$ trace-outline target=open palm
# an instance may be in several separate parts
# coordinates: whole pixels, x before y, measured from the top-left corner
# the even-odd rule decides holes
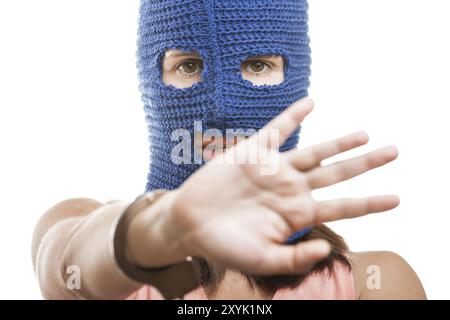
[[[353,199],[352,198],[317,201],[311,195],[313,190],[333,185],[356,176],[394,160],[398,154],[397,149],[391,145],[360,156],[325,166],[321,164],[323,160],[367,143],[369,138],[363,131],[303,149],[296,149],[282,153],[278,153],[278,145],[285,141],[312,110],[313,104],[310,99],[303,99],[294,104],[272,121],[257,134],[241,142],[215,158],[194,174],[179,188],[171,219],[187,251],[193,256],[202,256],[212,262],[250,274],[266,275],[288,273],[303,273],[330,253],[330,245],[324,240],[311,240],[288,246],[283,244],[293,232],[321,223],[360,216],[390,210],[399,204],[398,197],[390,195]],[[279,144],[270,139],[261,139],[264,132],[278,132]],[[228,159],[247,159],[256,153],[261,156],[257,162],[242,161],[230,163]],[[267,174],[267,165],[277,169]]]

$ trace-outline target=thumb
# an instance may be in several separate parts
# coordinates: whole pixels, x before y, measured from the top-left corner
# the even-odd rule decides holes
[[[331,246],[327,241],[320,239],[298,243],[294,245],[274,245],[269,247],[267,251],[267,258],[264,259],[257,271],[258,274],[265,275],[288,274],[302,274],[306,273],[313,268],[315,264],[327,257],[331,251]]]

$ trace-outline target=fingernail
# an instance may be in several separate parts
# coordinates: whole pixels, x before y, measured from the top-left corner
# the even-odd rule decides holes
[[[397,158],[399,154],[399,151],[397,147],[393,145],[389,145],[391,146],[387,146],[386,149],[389,153],[389,155],[393,158]]]
[[[314,107],[314,101],[309,97],[305,97],[307,98],[304,98],[302,102],[304,106],[305,105],[308,105],[312,107]]]
[[[392,202],[394,202],[395,206],[398,206],[400,204],[400,200],[399,196],[395,195],[391,195],[390,197],[392,198]]]
[[[322,255],[326,255],[330,253],[331,249],[331,248],[330,244],[326,241],[319,241],[318,243],[317,241],[316,248],[317,252],[321,254]]]
[[[363,131],[360,131],[355,134],[356,135],[357,135],[359,139],[363,142],[369,141],[369,136],[367,132]]]

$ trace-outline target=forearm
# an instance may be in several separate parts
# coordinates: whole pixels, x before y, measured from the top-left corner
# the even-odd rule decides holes
[[[111,232],[116,219],[129,203],[125,202],[120,202],[97,208],[86,217],[66,219],[53,227],[42,242],[39,250],[37,274],[45,297],[54,298],[120,299],[127,296],[139,288],[143,284],[132,281],[121,273],[116,264],[110,250]],[[185,257],[175,249],[168,252],[167,248],[174,247],[164,241],[167,239],[158,232],[160,217],[165,213],[164,196],[152,206],[138,215],[130,226],[128,232],[130,239],[125,246],[131,253],[129,259],[143,267],[156,267],[179,261]],[[73,288],[71,281],[75,275],[67,270],[80,270],[80,288]]]
[[[71,266],[76,266],[80,271],[81,287],[73,292],[83,298],[92,299],[115,299],[122,298],[130,294],[139,288],[142,284],[132,281],[121,273],[116,264],[110,250],[110,245],[111,229],[115,220],[122,212],[129,203],[124,202],[120,202],[104,206],[94,211],[80,223],[70,237],[62,253],[60,267],[65,283],[70,275],[65,272]]]

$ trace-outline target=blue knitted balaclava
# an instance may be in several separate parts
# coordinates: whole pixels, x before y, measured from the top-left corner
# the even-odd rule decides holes
[[[138,39],[138,65],[141,90],[149,133],[151,160],[146,191],[158,189],[176,189],[203,163],[189,163],[175,164],[171,157],[172,150],[180,141],[172,141],[172,133],[179,128],[186,129],[194,138],[195,121],[201,121],[203,132],[208,129],[218,129],[223,132],[227,129],[259,130],[291,104],[307,95],[311,64],[308,31],[307,0],[141,0]],[[162,81],[162,59],[169,49],[177,49],[188,52],[197,52],[205,63],[201,81],[188,88],[181,89],[165,85]],[[285,63],[285,80],[282,84],[257,86],[241,77],[241,64],[248,58],[268,55],[283,56]],[[295,147],[298,143],[300,128],[279,149],[285,151]]]

